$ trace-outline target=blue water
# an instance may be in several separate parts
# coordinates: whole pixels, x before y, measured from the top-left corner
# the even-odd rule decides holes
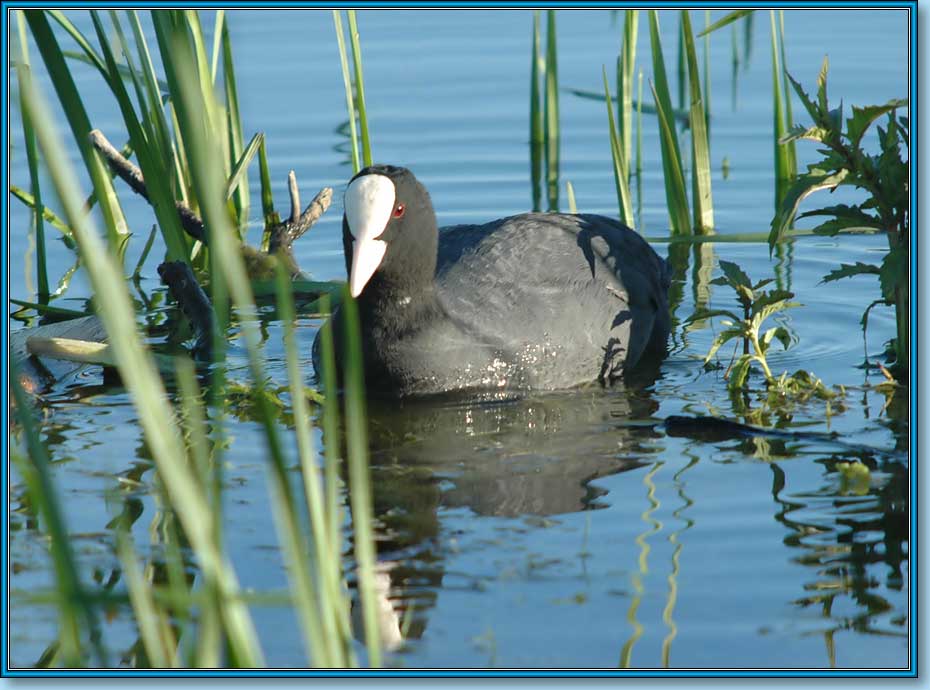
[[[888,245],[882,236],[805,237],[771,260],[764,242],[706,244],[688,260],[677,317],[684,321],[703,288],[716,308],[734,303],[725,289],[696,280],[695,262],[717,275],[716,259],[736,260],[754,280],[776,276],[804,305],[784,317],[800,341],[769,359],[774,372],[809,369],[829,385],[847,386],[842,404],[814,400],[798,405],[784,425],[807,432],[837,432],[852,449],[814,440],[751,439],[714,441],[672,436],[648,423],[679,413],[739,417],[720,374],[700,367],[715,330],[676,328],[673,351],[656,380],[645,388],[542,396],[510,405],[453,404],[372,410],[372,459],[376,506],[385,534],[378,554],[392,574],[390,597],[399,615],[413,616],[407,641],[388,658],[396,666],[765,668],[900,667],[908,665],[909,587],[906,423],[870,385],[881,379],[859,368],[866,350],[874,359],[895,329],[891,310],[874,308],[865,346],[858,323],[864,307],[880,295],[872,276],[821,285],[822,276],[841,263],[879,262]],[[375,159],[409,166],[429,189],[441,224],[493,218],[529,209],[528,102],[531,14],[523,11],[367,11],[358,13]],[[326,184],[336,189],[332,208],[295,248],[300,265],[318,279],[342,279],[341,191],[351,172],[339,126],[345,119],[345,100],[329,11],[229,12],[246,137],[265,132],[277,205],[286,208],[286,171],[295,169],[305,200]],[[86,579],[105,582],[118,564],[108,523],[120,506],[112,494],[127,474],[142,480],[132,494],[144,507],[134,531],[143,546],[158,515],[146,451],[128,396],[91,367],[50,389],[42,430],[56,466],[54,475]],[[773,212],[771,78],[768,12],[755,16],[751,57],[739,69],[734,104],[729,27],[711,36],[711,131],[714,205],[718,233],[767,233]],[[809,89],[828,54],[830,100],[848,105],[878,103],[908,94],[907,14],[901,10],[786,11],[787,67]],[[226,497],[226,544],[243,586],[262,592],[283,590],[287,584],[268,500],[264,435],[247,417],[230,425]],[[14,476],[11,523],[11,662],[31,666],[55,638],[55,609],[35,599],[52,581],[45,545],[17,505],[23,487]],[[560,94],[562,207],[565,180],[572,181],[580,211],[617,215],[603,103]],[[562,86],[599,91],[603,64],[613,73],[622,28],[607,11],[559,11],[559,78]],[[639,227],[665,256],[668,226],[655,117],[644,113],[642,202]],[[297,624],[287,606],[255,606],[252,611],[270,665],[306,666]],[[126,140],[117,107],[91,68],[72,67],[93,123],[119,144]],[[10,201],[11,296],[32,300],[34,279],[24,208]],[[133,266],[154,218],[147,204],[117,185],[134,233],[126,265]],[[127,611],[120,608],[106,624],[106,642],[118,658],[137,636]],[[863,457],[872,469],[869,489],[861,496],[844,487],[835,463]],[[268,368],[275,381],[285,383],[280,323],[266,314]],[[28,187],[18,111],[13,107],[11,183]],[[661,25],[666,58],[674,81],[677,15],[663,11]],[[642,15],[637,59],[651,104],[648,24]],[[74,262],[71,250],[52,240],[49,271],[55,280]],[[92,292],[80,270],[59,305],[79,307]],[[160,296],[157,249],[146,264],[140,294]],[[320,323],[305,317],[297,333],[310,377],[310,345]],[[250,241],[257,244],[261,229],[257,174],[253,174]],[[246,382],[245,357],[233,347],[230,377]],[[799,169],[817,158],[814,144],[798,144]],[[842,189],[821,205],[862,198]],[[92,34],[89,18],[74,11],[75,23]],[[151,320],[163,323],[168,308],[158,307]],[[797,99],[794,118],[808,122]],[[703,27],[703,12],[693,11],[692,22]],[[39,66],[39,82],[53,95]]]

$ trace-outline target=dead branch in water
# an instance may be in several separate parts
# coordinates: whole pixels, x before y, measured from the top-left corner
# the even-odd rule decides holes
[[[295,172],[289,171],[288,184],[291,210],[289,219],[269,229],[269,256],[282,258],[292,276],[296,278],[302,275],[293,254],[293,243],[309,230],[330,206],[333,192],[328,186],[321,189],[302,213],[299,213],[300,197]],[[141,170],[133,163],[124,157],[109,141],[101,131],[94,129],[89,135],[90,142],[103,157],[117,176],[121,178],[132,190],[151,203]],[[208,240],[203,221],[193,210],[181,201],[176,201],[175,205],[183,229],[193,238],[208,245]],[[259,251],[243,245],[248,265],[262,265],[261,261],[256,262],[254,255]]]

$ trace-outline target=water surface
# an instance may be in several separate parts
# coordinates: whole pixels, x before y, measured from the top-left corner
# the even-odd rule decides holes
[[[822,285],[821,278],[840,263],[879,262],[888,245],[882,236],[799,239],[771,260],[764,243],[714,243],[681,252],[673,351],[655,378],[616,387],[484,402],[453,400],[371,406],[371,453],[381,561],[391,580],[388,595],[408,635],[388,663],[406,667],[476,666],[809,668],[907,666],[909,645],[908,466],[906,415],[864,385],[878,380],[859,367],[867,350],[874,359],[894,330],[893,312],[875,308],[865,346],[858,326],[863,308],[880,294],[871,276]],[[375,158],[409,166],[430,190],[441,224],[473,222],[525,211],[531,204],[527,139],[531,13],[520,11],[367,11],[358,13]],[[319,279],[344,278],[340,228],[342,187],[351,174],[339,125],[345,121],[343,88],[329,12],[229,12],[246,132],[265,131],[278,206],[285,207],[287,170],[294,168],[306,196],[327,184],[337,188],[333,208],[295,248],[300,265]],[[666,433],[660,421],[671,414],[710,414],[739,419],[744,411],[727,393],[721,373],[700,366],[715,330],[682,326],[697,300],[722,308],[734,302],[725,289],[706,283],[719,258],[738,262],[755,280],[774,276],[805,305],[782,318],[800,338],[795,346],[770,358],[775,372],[809,369],[826,382],[849,387],[842,404],[813,400],[762,422],[811,433],[837,432],[845,445],[817,439],[679,437]],[[131,478],[136,540],[145,545],[160,517],[149,458],[125,392],[90,367],[50,387],[42,427],[85,580],[121,587],[109,521],[127,506],[112,495]],[[734,104],[729,29],[711,39],[713,192],[719,234],[767,232],[773,209],[770,61],[767,12],[755,18],[751,57],[739,71]],[[905,11],[803,11],[785,12],[788,68],[806,85],[813,84],[824,54],[830,57],[830,96],[847,104],[877,103],[907,94],[907,21]],[[287,584],[268,501],[264,439],[259,425],[245,411],[227,430],[226,543],[243,585],[257,592],[281,592]],[[55,637],[55,610],[37,598],[52,583],[45,545],[20,504],[23,488],[15,474],[11,491],[11,662],[34,665]],[[562,181],[572,180],[580,211],[617,215],[603,104],[562,94]],[[607,11],[559,12],[559,75],[563,86],[599,90],[602,65],[614,66],[622,30]],[[655,117],[644,115],[641,229],[648,237],[668,236]],[[298,629],[288,606],[253,607],[268,663],[283,667],[306,666]],[[10,207],[11,296],[30,300],[34,270],[26,267],[28,219],[20,206]],[[74,69],[94,122],[114,141],[124,141],[118,110],[91,69]],[[173,314],[157,281],[154,251],[137,295],[157,302],[146,321],[164,327]],[[135,234],[127,265],[133,265],[153,218],[145,203],[118,186]],[[276,383],[286,383],[279,321],[269,307],[264,314],[268,370]],[[106,642],[119,659],[137,638],[127,611],[118,608],[106,624]],[[843,482],[836,463],[862,460],[872,469],[870,484],[860,493]],[[28,186],[18,113],[12,112],[12,182]],[[299,341],[311,381],[310,346],[320,322],[309,316],[299,321]],[[675,60],[677,16],[662,12],[662,33],[670,69]],[[51,241],[52,276],[58,278],[74,260],[69,250]],[[91,290],[79,271],[62,306],[83,304]],[[641,16],[638,63],[650,77],[647,20]],[[230,377],[248,381],[243,351],[232,341]],[[250,239],[257,244],[261,227],[255,175]],[[798,146],[799,167],[815,159],[814,146]],[[825,204],[859,198],[842,190]],[[75,22],[89,30],[89,19],[74,12]]]

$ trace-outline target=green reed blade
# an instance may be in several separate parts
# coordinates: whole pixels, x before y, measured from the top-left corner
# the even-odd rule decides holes
[[[744,17],[751,15],[755,10],[736,10],[728,13],[698,34],[698,37],[703,37]]]
[[[187,356],[175,357],[176,377],[184,427],[192,463],[199,481],[201,492],[205,495],[216,518],[211,525],[211,537],[217,551],[223,548],[222,462],[215,454],[211,460],[210,441],[207,436],[203,397],[197,382],[195,365]],[[195,634],[197,638],[189,653],[194,665],[200,667],[215,667],[221,665],[221,615],[219,608],[221,601],[216,588],[209,579],[205,579],[200,590],[196,595],[199,599]],[[165,547],[169,586],[175,595],[186,593],[186,580],[183,570],[183,559],[176,521],[169,510],[170,500],[162,513],[166,516],[165,535]],[[220,444],[214,443],[214,450]]]
[[[42,209],[43,220],[47,222],[53,227],[60,231],[62,239],[69,248],[75,248],[72,230],[63,219],[43,204]],[[37,208],[37,202],[33,196],[21,188],[11,185],[8,190],[12,196],[20,201],[26,206],[31,209]]]
[[[603,93],[589,90],[570,88],[563,89],[573,95],[585,99],[601,102],[605,99]],[[673,109],[672,112],[675,119],[678,124],[686,125],[689,117],[688,110]],[[633,102],[633,104],[636,108],[640,108],[644,112],[651,114],[655,114],[656,110],[655,106],[644,102],[640,99]],[[613,98],[615,102],[619,99]]]
[[[352,80],[349,70],[340,11],[333,9],[333,15],[345,91],[351,144],[353,175],[361,169],[356,126],[356,117],[355,98],[353,94]]]
[[[624,159],[626,166],[624,173],[628,181],[630,174],[630,165],[632,157],[632,136],[633,80],[635,68],[635,59],[638,29],[638,10],[625,10],[624,17],[623,42],[618,60],[617,75],[617,98],[619,110],[618,126],[623,144]]]
[[[709,34],[704,33],[703,50],[703,98],[707,133],[708,141],[710,137],[711,93],[710,68],[710,51]],[[710,10],[704,10],[704,16],[705,30],[710,22]]]
[[[99,56],[81,32],[60,10],[48,10],[47,14],[61,26],[76,42],[83,52],[82,54],[88,63],[97,68],[100,73],[107,79],[107,71],[104,65],[103,59]],[[66,52],[66,56],[71,57]]]
[[[67,60],[75,61],[92,66],[96,67],[96,63],[85,54],[81,52],[67,50],[63,50],[62,53]],[[131,72],[129,67],[124,63],[118,63],[118,74],[124,79],[131,79]],[[163,82],[159,81],[159,85],[166,91],[167,87]],[[115,11],[111,10],[109,14],[119,14]]]
[[[209,537],[209,527],[214,516],[198,491],[171,414],[165,404],[166,394],[151,357],[138,334],[135,317],[122,272],[112,256],[106,251],[93,227],[92,221],[82,213],[77,182],[64,153],[66,149],[55,132],[46,106],[35,91],[30,88],[26,101],[49,172],[68,219],[72,226],[97,300],[97,309],[106,329],[122,380],[136,407],[149,449],[184,524],[185,531],[206,576],[215,580],[226,599],[226,612],[231,643],[245,662],[255,665],[261,663],[261,655],[249,614],[239,598],[235,572],[222,554],[216,550]]]
[[[158,230],[157,225],[153,225],[136,265],[131,275],[132,278],[137,280],[141,278],[141,270],[152,248]]]
[[[677,64],[676,62],[677,78],[676,82],[678,101],[678,108],[683,110],[686,109],[686,93],[688,88],[684,41],[684,31],[682,15],[679,13],[679,21],[677,39]]]
[[[710,156],[707,132],[707,121],[703,106],[703,99],[693,34],[690,19],[689,10],[681,10],[681,22],[688,72],[688,79],[690,87],[690,120],[692,151],[692,195],[694,230],[700,234],[712,231],[714,223],[713,206],[711,188]]]
[[[654,83],[649,82],[654,97],[660,129],[660,139],[667,204],[672,230],[676,233],[691,233],[690,217],[680,151],[674,123],[659,29],[658,16],[656,10],[649,10],[650,42],[652,51]]]
[[[229,179],[226,184],[225,199],[230,199],[237,190],[240,189],[242,184],[247,184],[247,177],[246,172],[249,165],[259,150],[264,144],[264,133],[256,133],[252,138],[248,145],[235,162]]]
[[[547,10],[547,39],[545,65],[545,88],[544,92],[545,104],[544,127],[546,180],[547,184],[548,211],[558,211],[559,187],[560,147],[557,54],[556,21],[555,10]]]
[[[674,233],[685,234],[690,234],[692,229],[690,222],[688,204],[683,170],[679,160],[670,159],[666,171],[665,186],[672,229]],[[663,109],[659,106],[658,117],[663,151],[672,151],[676,143],[673,127],[665,115]],[[650,80],[650,87],[658,107],[660,97],[656,91],[655,85]]]
[[[543,129],[543,111],[541,106],[540,85],[540,38],[539,11],[535,9],[534,13],[530,76],[530,164],[533,211],[538,212],[541,208],[542,162],[544,138]]]
[[[606,67],[602,67],[605,96],[607,111],[609,137],[620,218],[621,222],[632,228],[634,224],[628,178],[623,172],[628,169],[628,165],[624,158],[622,147],[616,128],[616,122],[613,111],[608,82]]]
[[[791,93],[792,95],[792,89],[789,83],[787,63],[785,53],[784,14],[784,10],[779,10],[779,42],[781,62],[781,66],[782,90],[784,94],[785,118],[785,127],[786,131],[790,131],[794,124]],[[787,144],[788,162],[788,172],[792,178],[797,177],[796,146],[796,142],[792,141]]]
[[[139,61],[139,70],[142,76],[147,98],[140,98],[139,107],[143,115],[143,124],[149,133],[149,140],[153,147],[166,162],[166,166],[171,172],[168,183],[173,193],[173,198],[189,203],[188,191],[189,187],[184,152],[178,148],[170,133],[167,117],[165,113],[163,92],[167,92],[168,88],[167,83],[157,78],[151,56],[138,15],[133,9],[125,12],[133,34]],[[185,236],[184,243],[188,244]]]
[[[236,174],[236,167],[243,159],[250,160],[251,156],[246,157],[247,150],[243,151],[243,132],[233,58],[228,22],[222,25],[223,72],[226,103],[230,168],[234,171],[231,176]],[[250,193],[246,166],[241,169],[239,182],[235,189],[233,200],[240,233],[240,237],[244,237],[249,218]]]
[[[42,199],[39,175],[39,166],[35,136],[31,122],[22,105],[22,95],[20,95],[20,110],[22,114],[22,126],[33,201],[33,227],[35,232],[37,281],[37,298],[40,303],[47,303],[49,299],[49,286],[47,268],[44,217],[45,208]],[[20,59],[16,66],[17,79],[19,83],[32,78],[25,21],[22,10],[15,12],[20,46]]]
[[[742,62],[744,70],[748,70],[750,66],[751,60],[753,41],[753,27],[755,16],[755,12],[750,12],[745,17],[743,23],[743,60]]]
[[[568,201],[569,208],[569,212],[573,214],[577,214],[577,208],[574,190],[573,186],[570,180],[566,180],[566,189]]]
[[[322,634],[332,643],[332,652],[342,665],[355,665],[354,658],[345,664],[347,657],[351,652],[351,630],[348,624],[350,605],[342,586],[341,541],[332,541],[332,532],[329,525],[337,516],[324,514],[327,506],[310,431],[310,412],[307,404],[295,333],[295,310],[289,275],[279,261],[276,272],[278,314],[284,326],[284,341],[289,383],[301,471],[313,538],[314,553],[321,583]]]
[[[177,11],[179,16],[182,16],[187,28],[187,35],[193,47],[193,54],[196,64],[196,68],[193,73],[199,78],[200,91],[204,95],[213,93],[213,85],[210,75],[209,63],[207,57],[206,46],[198,10],[187,9]],[[206,115],[212,123],[216,124],[212,116],[218,105],[206,107]]]
[[[156,604],[151,589],[151,584],[147,582],[138,565],[138,557],[128,532],[124,527],[116,530],[117,552],[121,567],[123,580],[125,581],[136,622],[148,660],[154,668],[176,668],[180,665],[177,655],[177,643],[171,630],[166,624],[166,612]]]
[[[29,456],[25,457],[14,451],[9,454],[26,483],[33,505],[37,507],[49,537],[49,549],[55,573],[59,611],[59,637],[62,647],[61,653],[66,665],[75,667],[83,665],[81,630],[85,627],[89,633],[90,642],[99,665],[107,666],[106,654],[101,641],[100,621],[80,580],[78,567],[68,534],[51,471],[51,462],[32,415],[31,404],[22,387],[18,363],[12,357],[9,361],[9,389],[12,396],[16,416],[22,426]]]
[[[264,219],[264,229],[261,249],[267,252],[271,228],[281,222],[280,217],[274,207],[274,202],[264,137],[262,135],[259,145],[259,160],[261,195],[263,215]]]
[[[38,313],[67,318],[77,318],[90,315],[89,312],[85,312],[57,307],[46,304],[41,304],[13,298],[9,298],[9,302],[21,307],[34,310]]]
[[[784,106],[785,94],[783,90],[782,71],[780,64],[780,48],[776,22],[775,11],[770,9],[773,100],[773,141],[775,172],[775,206],[776,210],[781,207],[791,181],[791,166],[788,145],[779,143],[787,133],[785,122]]]
[[[740,60],[740,55],[737,34],[737,26],[734,24],[731,31],[731,110],[736,111],[738,102],[738,83]]]
[[[128,234],[128,228],[111,179],[86,137],[92,128],[87,113],[58,43],[50,26],[45,12],[40,10],[29,10],[24,13],[63,109],[76,143],[96,191],[107,234],[108,246],[123,260],[118,248],[125,248],[124,239]]]
[[[346,430],[350,488],[349,492],[354,533],[355,558],[358,570],[358,580],[369,665],[373,667],[381,667],[381,654],[380,631],[378,624],[378,604],[375,586],[376,560],[374,545],[372,502],[368,458],[368,437],[360,324],[357,304],[346,287],[341,308],[345,327],[345,370],[344,374]]]
[[[225,15],[225,10],[221,9],[215,14],[213,33],[213,43],[210,73],[211,81],[215,86],[220,52],[224,33],[226,28]]]
[[[171,145],[172,141],[167,119],[164,111],[162,93],[168,90],[168,84],[158,79],[144,33],[137,13],[131,10],[127,12],[127,19],[130,25],[136,45],[136,50],[139,60],[139,69],[142,76],[147,97],[144,101],[140,99],[139,107],[145,114],[145,121],[150,124],[153,134],[153,140],[156,150],[166,153],[173,154]],[[177,192],[182,194],[186,187],[184,179],[178,176],[176,182],[179,188]]]
[[[114,10],[109,10],[109,15],[119,43],[119,52],[110,47],[114,57],[121,53],[125,60],[126,64],[119,64],[114,58],[113,62],[116,66],[116,74],[111,73],[110,64],[106,65],[107,73],[106,77],[108,81],[115,78],[128,79],[133,84],[138,106],[144,113],[145,103],[144,91],[140,81],[140,77],[133,63],[128,43],[119,18],[118,12]]]
[[[163,162],[165,158],[152,148],[149,142],[155,138],[151,128],[147,132],[142,129],[150,122],[144,117],[141,123],[137,118],[136,114],[123,82],[116,74],[116,64],[114,54],[97,11],[91,11],[91,17],[100,42],[108,74],[108,80],[119,106],[141,169],[145,179],[150,201],[159,222],[168,252],[169,260],[188,261],[188,246],[175,208],[173,195],[167,185],[171,172],[165,168]],[[134,79],[140,95],[142,89]]]
[[[275,419],[266,390],[266,379],[257,312],[241,252],[230,230],[229,219],[222,202],[223,180],[220,174],[223,149],[202,124],[210,120],[204,111],[214,106],[205,103],[193,80],[178,78],[191,70],[193,63],[183,31],[168,35],[173,46],[174,65],[167,68],[170,83],[176,83],[180,88],[182,134],[191,155],[193,180],[205,222],[210,229],[211,258],[221,270],[238,313],[253,381],[254,400],[265,435],[269,460],[268,466],[274,518],[282,544],[293,596],[308,655],[315,666],[328,666],[338,657],[333,651],[338,642],[325,637],[321,629],[317,589],[310,572],[306,546],[289,480],[287,466]]]
[[[372,156],[365,97],[360,40],[357,24],[355,10],[347,10],[350,43],[352,51],[355,82],[355,92],[361,138],[361,154],[363,163],[366,167],[372,165]]]
[[[321,381],[324,394],[323,408],[324,470],[325,513],[330,534],[330,544],[337,544],[341,543],[342,521],[339,489],[340,485],[338,447],[339,449],[339,420],[340,414],[338,401],[339,391],[334,339],[331,314],[331,299],[329,294],[324,294],[320,299],[320,312],[325,319],[320,329],[320,356],[322,371],[317,371],[317,378]]]

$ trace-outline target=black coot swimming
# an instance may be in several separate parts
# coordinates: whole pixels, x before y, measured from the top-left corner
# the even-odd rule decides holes
[[[361,170],[349,183],[344,198],[343,240],[351,294],[357,298],[361,323],[366,386],[370,391],[399,397],[461,391],[506,391],[563,389],[595,381],[610,384],[641,361],[665,355],[670,325],[667,296],[670,280],[667,265],[640,235],[613,219],[593,214],[522,214],[479,225],[460,225],[438,229],[429,194],[409,169],[378,164]],[[341,315],[338,308],[333,315],[337,357],[343,352]],[[314,344],[314,360],[318,361],[318,342]]]

